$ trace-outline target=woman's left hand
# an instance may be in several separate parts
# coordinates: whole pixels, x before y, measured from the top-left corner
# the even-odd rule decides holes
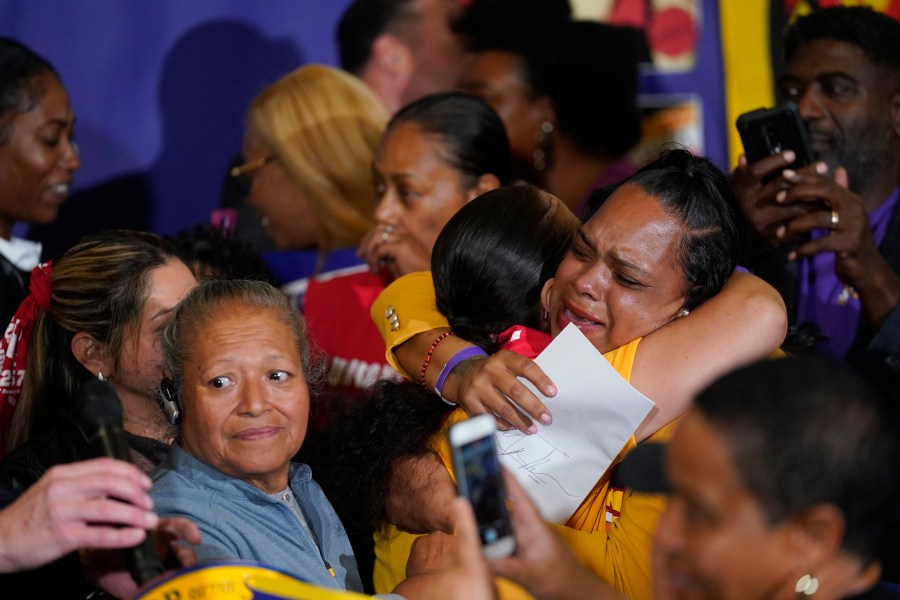
[[[369,231],[360,243],[357,254],[367,262],[372,272],[376,274],[383,274],[384,268],[388,270],[392,279],[414,272],[430,270],[431,252],[430,248],[426,248],[417,237],[412,235],[401,225],[391,225],[383,223],[378,223]]]
[[[533,360],[507,350],[502,350],[486,358],[464,362],[448,376],[444,389],[448,392],[446,398],[460,405],[471,416],[487,412],[492,413],[498,418],[498,428],[503,429],[514,427],[525,433],[537,433],[538,429],[531,417],[543,424],[552,423],[551,413],[544,403],[520,381],[520,377],[526,379],[547,397],[555,396],[557,391],[553,383]]]

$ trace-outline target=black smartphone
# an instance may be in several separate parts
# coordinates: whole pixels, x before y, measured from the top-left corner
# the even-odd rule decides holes
[[[795,161],[788,166],[795,169],[808,165],[814,160],[808,141],[805,128],[795,103],[788,102],[773,108],[759,109],[739,115],[736,123],[744,148],[747,160],[751,163],[787,150],[793,150],[796,156]],[[779,175],[778,171],[767,175],[762,181],[767,183]]]
[[[482,544],[482,553],[489,558],[502,558],[514,553],[515,547],[512,526],[506,503],[506,494],[494,436],[496,425],[493,415],[483,414],[453,425],[449,433],[455,475],[459,495],[466,497],[472,503]]]

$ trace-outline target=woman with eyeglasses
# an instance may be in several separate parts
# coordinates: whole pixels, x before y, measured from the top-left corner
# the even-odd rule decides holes
[[[274,253],[266,256],[278,276],[288,283],[285,290],[301,306],[309,277],[341,268],[361,264],[355,255],[356,246],[373,224],[374,195],[370,164],[389,116],[377,97],[357,78],[334,68],[318,65],[307,65],[292,72],[262,91],[249,106],[243,148],[244,163],[233,168],[231,173],[246,192],[248,200],[258,212],[266,231],[280,250],[296,252]]]

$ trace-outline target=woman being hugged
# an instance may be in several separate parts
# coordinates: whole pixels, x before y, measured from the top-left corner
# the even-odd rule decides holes
[[[358,78],[337,69],[320,65],[308,65],[293,71],[262,91],[249,105],[243,148],[244,164],[232,168],[232,174],[246,190],[248,200],[260,214],[266,231],[279,249],[287,252],[267,255],[280,279],[287,282],[288,290],[301,305],[309,277],[359,264],[354,255],[355,247],[372,225],[373,196],[370,165],[389,116],[377,98]]]
[[[783,340],[786,324],[783,302],[772,288],[753,276],[733,272],[737,256],[737,232],[729,182],[708,160],[677,150],[668,152],[616,188],[599,210],[584,224],[550,280],[544,283],[540,301],[547,313],[549,332],[554,336],[570,323],[575,324],[623,377],[657,404],[623,452],[649,437],[665,442],[671,434],[671,422],[685,410],[694,394],[718,374],[734,366],[770,355]],[[476,356],[459,336],[443,337],[423,366],[422,358],[446,328],[420,333],[424,321],[439,324],[425,302],[428,278],[418,275],[396,282],[373,307],[373,319],[381,323],[384,304],[393,305],[403,324],[394,331],[383,325],[389,355],[415,377],[450,401],[458,401],[469,415],[489,411],[526,432],[551,422],[550,412],[516,377],[526,377],[548,396],[557,394],[553,385],[530,358],[503,349],[490,357]],[[598,475],[598,482],[569,521],[564,533],[589,556],[593,568],[633,597],[649,594],[649,547],[664,498],[632,494],[611,483],[612,469]],[[419,532],[453,528],[448,499],[454,494],[444,463],[427,455],[415,464],[398,460],[386,503],[392,520],[403,529]],[[514,406],[509,398],[538,422],[537,426]],[[436,272],[435,287],[445,281]],[[463,315],[442,309],[457,320]]]

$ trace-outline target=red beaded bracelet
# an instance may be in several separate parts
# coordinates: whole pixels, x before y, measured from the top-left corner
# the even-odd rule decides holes
[[[422,386],[428,388],[425,377],[427,368],[430,363],[433,353],[439,343],[447,337],[453,335],[453,332],[448,331],[438,336],[432,343],[428,351],[420,372],[420,382]]]

